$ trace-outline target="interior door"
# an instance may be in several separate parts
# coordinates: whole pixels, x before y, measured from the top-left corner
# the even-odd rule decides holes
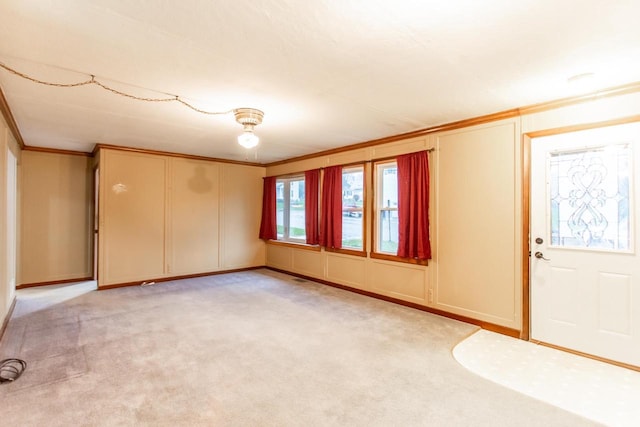
[[[635,201],[639,200],[640,124],[634,123],[535,138],[531,142],[530,280],[531,284],[531,339],[640,367],[640,270],[639,243],[636,230],[639,216]]]

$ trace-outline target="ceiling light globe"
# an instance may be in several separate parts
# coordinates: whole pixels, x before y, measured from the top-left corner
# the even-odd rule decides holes
[[[259,139],[253,132],[249,131],[245,131],[244,133],[238,136],[238,143],[245,148],[249,149],[254,147],[258,145],[259,141]]]

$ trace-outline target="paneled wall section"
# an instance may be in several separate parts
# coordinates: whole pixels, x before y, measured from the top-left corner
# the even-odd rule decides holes
[[[86,278],[92,276],[92,191],[91,158],[87,156],[31,151],[22,151],[21,178],[21,229],[20,233],[21,249],[19,268],[19,285],[65,280]]]
[[[99,255],[98,286],[104,286],[141,282],[151,280],[265,265],[265,245],[258,237],[262,191],[262,179],[266,168],[125,151],[101,149],[99,162],[100,174]]]

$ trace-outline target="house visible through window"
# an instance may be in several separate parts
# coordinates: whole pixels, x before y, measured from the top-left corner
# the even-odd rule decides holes
[[[376,181],[376,195],[375,199],[376,207],[376,235],[375,241],[376,245],[375,252],[396,255],[398,248],[398,197],[397,174],[397,166],[395,161],[380,163],[375,165]]]
[[[342,172],[342,248],[349,249],[364,250],[363,243],[364,217],[364,166],[355,166],[353,167],[345,167]]]
[[[296,176],[298,177],[278,178],[276,182],[276,214],[277,236],[278,240],[298,242],[304,243],[306,238],[305,225],[305,180],[303,176]]]

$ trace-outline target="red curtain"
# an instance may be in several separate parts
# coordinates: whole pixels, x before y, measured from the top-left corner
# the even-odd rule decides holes
[[[277,240],[276,213],[276,176],[272,177],[265,177],[263,181],[263,194],[262,215],[259,238]]]
[[[342,166],[332,166],[324,169],[322,192],[321,215],[320,245],[329,248],[341,248],[342,240]]]
[[[312,245],[317,245],[319,242],[318,211],[319,205],[319,188],[320,170],[316,169],[305,172],[305,223],[306,243]]]
[[[428,215],[429,201],[429,176],[428,151],[424,151],[400,156],[397,158],[398,190],[399,242],[397,256],[421,260],[431,259],[431,252],[429,232],[429,219]]]

